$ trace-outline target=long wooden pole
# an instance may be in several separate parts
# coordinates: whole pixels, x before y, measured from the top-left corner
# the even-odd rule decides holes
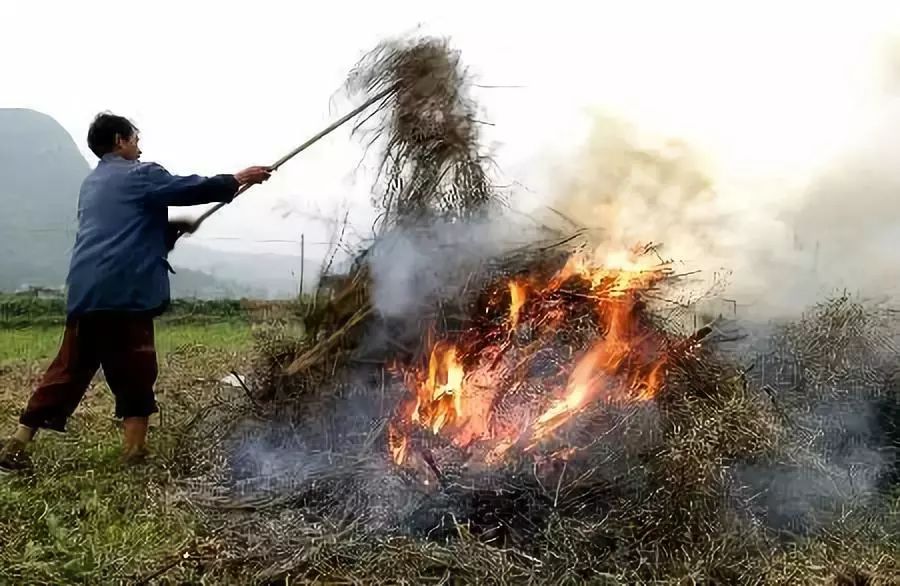
[[[270,166],[271,171],[275,171],[295,156],[338,128],[374,104],[395,91],[394,87],[386,89],[372,97],[364,103],[312,137],[302,144],[297,147]],[[196,231],[204,221],[219,210],[227,205],[226,203],[219,203],[202,214],[193,224],[191,232]],[[241,187],[236,194],[235,198],[249,189],[253,185],[247,184]]]

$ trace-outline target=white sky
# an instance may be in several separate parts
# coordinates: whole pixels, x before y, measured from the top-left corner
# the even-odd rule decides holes
[[[878,53],[886,36],[900,30],[900,2],[667,2],[541,2],[527,8],[523,2],[457,0],[441,2],[380,0],[376,2],[180,1],[125,2],[5,1],[0,9],[0,107],[29,107],[52,115],[71,133],[91,161],[83,139],[92,116],[105,108],[133,118],[141,129],[144,160],[157,160],[175,173],[230,173],[246,165],[270,163],[349,109],[346,101],[332,101],[353,63],[380,40],[425,25],[424,31],[449,37],[483,84],[524,86],[479,92],[491,127],[489,139],[507,181],[520,181],[539,192],[553,160],[564,155],[584,134],[592,107],[623,117],[647,131],[678,136],[702,148],[721,175],[739,179],[777,178],[803,180],[856,133],[878,88]],[[296,240],[305,232],[311,257],[329,230],[309,216],[332,217],[342,201],[351,207],[360,229],[365,231],[371,175],[356,168],[362,154],[358,143],[341,130],[289,163],[270,183],[254,189],[213,218],[195,238],[213,246],[243,250],[298,251],[299,245],[259,242],[276,239]]]

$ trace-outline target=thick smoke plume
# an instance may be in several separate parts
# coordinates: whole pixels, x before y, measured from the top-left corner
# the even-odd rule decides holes
[[[857,288],[868,294],[894,299],[897,294],[900,275],[900,229],[896,219],[900,216],[900,168],[897,164],[897,155],[900,151],[900,104],[892,104],[879,117],[871,131],[865,133],[860,145],[816,180],[804,195],[798,208],[789,218],[797,229],[799,245],[807,252],[814,255],[816,279],[838,279],[849,288]]]
[[[772,307],[772,295],[762,283],[778,283],[775,297],[780,297],[784,288],[792,285],[783,278],[786,274],[807,279],[811,270],[804,271],[797,251],[792,247],[789,226],[772,210],[755,209],[751,200],[725,193],[705,167],[702,158],[686,144],[674,141],[646,144],[623,123],[606,118],[597,120],[590,137],[580,152],[562,167],[562,180],[549,188],[548,209],[536,212],[547,223],[562,217],[574,224],[589,228],[592,241],[600,250],[622,250],[639,243],[654,242],[660,244],[662,253],[686,272],[699,271],[696,280],[708,283],[726,278],[728,285],[724,296],[746,305],[762,303]]]
[[[399,228],[384,235],[373,246],[368,255],[374,285],[373,302],[379,312],[387,318],[414,318],[438,296],[451,299],[462,293],[469,284],[468,278],[485,262],[517,247],[533,243],[540,235],[534,227],[522,222],[515,222],[509,218],[494,217],[486,219],[463,222],[434,221],[420,226]]]
[[[553,195],[546,202],[554,211],[541,214],[549,222],[556,212],[589,229],[600,248],[622,249],[638,242],[661,242],[666,255],[689,271],[701,271],[699,278],[711,281],[727,276],[728,285],[722,294],[744,308],[744,315],[756,318],[790,318],[824,297],[845,290],[869,299],[894,300],[900,275],[900,231],[895,220],[900,212],[900,169],[894,159],[899,146],[900,116],[897,105],[888,105],[874,123],[861,130],[858,142],[845,148],[843,154],[827,164],[817,176],[798,184],[763,180],[749,187],[721,177],[688,145],[670,141],[647,144],[625,125],[606,118],[598,121],[582,151],[564,167],[564,181],[548,188]]]

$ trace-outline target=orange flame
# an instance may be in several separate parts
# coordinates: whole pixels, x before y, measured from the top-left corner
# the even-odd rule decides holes
[[[520,317],[520,312],[526,300],[526,288],[521,284],[511,280],[508,285],[509,287],[511,299],[509,314],[509,318],[511,329],[514,329],[518,324]]]
[[[661,374],[664,360],[660,360],[654,365],[646,379],[638,374],[624,388],[616,386],[615,379],[623,362],[634,350],[632,343],[635,337],[630,319],[633,302],[613,304],[610,309],[609,328],[604,338],[598,341],[577,363],[567,383],[565,396],[540,416],[535,423],[534,438],[538,440],[557,428],[592,400],[599,397],[610,403],[650,400],[654,397],[661,383]]]
[[[530,278],[528,286],[516,280],[507,283],[511,298],[505,325],[472,326],[454,341],[444,340],[433,344],[426,367],[407,369],[407,386],[415,392],[389,431],[389,444],[394,461],[401,464],[408,458],[411,443],[403,430],[412,425],[447,437],[458,446],[466,447],[475,442],[488,442],[482,452],[484,464],[499,463],[515,444],[532,448],[595,401],[618,404],[653,400],[664,383],[665,367],[664,342],[660,335],[643,324],[637,314],[638,297],[665,277],[665,267],[647,262],[633,252],[607,255],[603,264],[583,254],[572,255],[561,269],[541,286]],[[554,374],[528,381],[531,387],[544,388],[543,406],[527,410],[521,421],[495,421],[495,404],[525,383],[527,367],[543,348],[558,348],[557,335],[570,319],[593,319],[599,335],[581,357],[559,367],[567,382],[560,387]],[[535,336],[521,347],[498,328],[514,328],[526,321]],[[590,296],[565,294],[573,283],[576,291],[589,290]],[[494,297],[485,311],[491,312],[497,301]]]
[[[458,361],[456,348],[437,343],[432,350],[429,361],[427,378],[419,385],[416,403],[411,416],[412,422],[421,423],[430,427],[433,433],[437,434],[444,425],[457,419],[462,413],[462,390],[464,375],[464,369]]]

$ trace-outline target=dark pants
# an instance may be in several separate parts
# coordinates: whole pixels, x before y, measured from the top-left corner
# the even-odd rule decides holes
[[[68,320],[66,325],[63,340],[57,355],[32,395],[20,419],[20,424],[33,428],[43,428],[64,431],[66,422],[78,406],[98,369],[102,367],[107,383],[115,397],[117,418],[146,417],[158,411],[153,389],[157,376],[157,363],[155,350],[153,317],[145,314],[99,313]]]

